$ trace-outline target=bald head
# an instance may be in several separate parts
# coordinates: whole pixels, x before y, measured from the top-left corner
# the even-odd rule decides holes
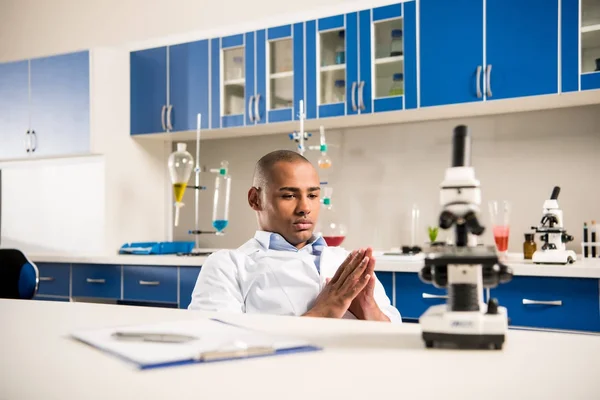
[[[257,188],[264,188],[269,180],[271,180],[273,170],[276,164],[280,162],[293,163],[297,162],[311,164],[305,157],[296,152],[288,150],[276,150],[265,155],[256,163],[253,179],[253,186]]]

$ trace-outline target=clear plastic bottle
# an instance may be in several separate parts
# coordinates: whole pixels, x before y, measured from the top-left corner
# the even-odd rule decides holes
[[[389,96],[400,96],[404,94],[404,90],[403,75],[402,73],[394,73],[392,79],[392,85],[389,91]]]
[[[222,161],[221,166],[215,179],[215,188],[213,202],[213,226],[216,230],[218,234],[223,234],[222,231],[227,227],[231,184],[231,177],[228,173],[228,161]]]
[[[337,80],[334,82],[334,86],[332,94],[332,103],[336,103],[345,102],[345,80],[341,79],[343,80]]]
[[[391,34],[390,57],[403,56],[403,31],[400,29],[392,29]]]
[[[345,30],[344,32],[343,30],[339,32],[339,38],[338,43],[335,49],[335,64],[345,64]]]
[[[177,150],[169,155],[168,166],[171,182],[173,186],[175,201],[175,219],[174,224],[178,227],[179,215],[179,209],[183,206],[182,199],[193,168],[193,158],[191,154],[187,152],[185,143],[177,143]]]

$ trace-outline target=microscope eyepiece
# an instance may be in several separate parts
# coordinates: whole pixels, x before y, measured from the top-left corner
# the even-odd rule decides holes
[[[555,186],[553,189],[551,196],[551,200],[557,200],[560,193],[560,188],[559,186]]]
[[[467,126],[463,125],[460,125],[454,128],[453,143],[453,148],[452,167],[469,167],[471,164],[471,138]]]

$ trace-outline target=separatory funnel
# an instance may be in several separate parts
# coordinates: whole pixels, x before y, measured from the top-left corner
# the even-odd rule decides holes
[[[222,231],[227,227],[231,184],[231,177],[228,173],[228,161],[222,161],[220,169],[214,169],[210,171],[218,173],[215,179],[215,189],[213,201],[213,226],[217,232],[215,233],[218,235],[223,235]]]
[[[191,154],[187,152],[185,143],[177,143],[177,150],[169,155],[168,164],[171,182],[173,186],[175,201],[175,226],[178,226],[180,208],[184,206],[182,201],[193,167],[193,159]]]
[[[340,246],[345,239],[347,232],[346,227],[337,216],[332,204],[331,199],[333,188],[329,187],[324,187],[324,193],[323,202],[319,218],[319,225],[317,232],[321,234],[328,246]]]

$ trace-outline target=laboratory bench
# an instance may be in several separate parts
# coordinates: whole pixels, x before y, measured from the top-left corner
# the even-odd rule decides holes
[[[425,349],[418,324],[395,324],[351,320],[263,315],[212,313],[183,310],[98,304],[16,300],[0,300],[0,318],[9,329],[0,329],[0,399],[159,399],[176,397],[181,400],[204,398],[235,399],[383,399],[397,397],[399,390],[406,399],[519,399],[526,398],[549,399],[593,399],[600,393],[600,381],[597,376],[600,366],[600,335],[566,334],[509,328],[503,350],[462,351],[445,349]],[[273,334],[309,341],[323,350],[315,352],[143,370],[139,370],[118,358],[69,338],[74,331],[214,317],[227,322]]]
[[[141,304],[160,307],[187,308],[199,273],[206,256],[148,255],[75,256],[61,255],[35,255],[28,255],[38,266],[40,273],[40,282],[37,300],[106,302],[118,304]],[[507,264],[513,269],[514,275],[512,281],[485,292],[485,297],[491,296],[497,298],[502,306],[507,306],[511,325],[534,328],[594,332],[600,333],[600,260],[578,260],[574,265],[558,266],[540,266],[520,259],[518,255],[511,255]],[[445,303],[447,295],[446,291],[422,282],[417,274],[424,264],[414,257],[382,256],[377,257],[376,273],[391,301],[399,310],[406,322],[415,322],[429,306]]]

